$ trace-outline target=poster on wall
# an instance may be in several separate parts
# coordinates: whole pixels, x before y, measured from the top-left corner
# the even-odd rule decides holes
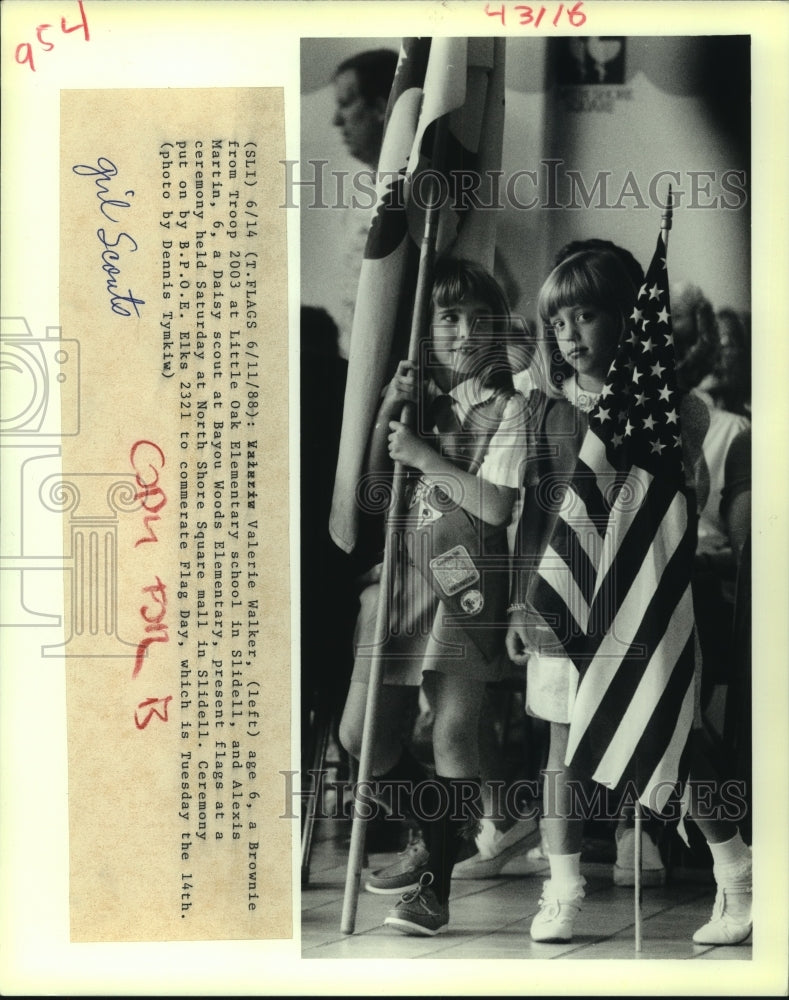
[[[769,123],[785,105],[786,11],[766,4],[700,4],[668,5],[417,3],[399,10],[382,3],[20,1],[3,5],[0,641],[0,919],[4,938],[0,991],[12,994],[238,995],[384,993],[635,992],[645,970],[666,995],[710,991],[709,961],[741,996],[780,989],[789,912],[770,906],[770,887],[788,882],[777,819],[787,816],[784,639],[779,629],[786,590],[784,499],[785,449],[770,446],[787,422],[777,382],[785,350],[764,335],[786,315],[784,197],[787,145]]]

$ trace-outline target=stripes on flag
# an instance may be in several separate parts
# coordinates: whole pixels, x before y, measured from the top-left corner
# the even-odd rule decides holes
[[[589,422],[576,467],[564,497],[549,548],[541,560],[532,601],[580,672],[570,726],[566,762],[610,788],[636,788],[641,802],[660,813],[680,777],[685,777],[681,761],[694,715],[695,635],[690,581],[695,544],[695,521],[685,485],[664,243],[661,235],[630,321]]]
[[[358,527],[358,492],[369,434],[393,355],[406,357],[427,189],[422,181],[429,170],[441,178],[442,191],[436,250],[472,259],[492,269],[497,211],[474,211],[474,197],[454,197],[463,191],[463,176],[474,175],[484,181],[476,196],[483,204],[491,199],[492,172],[500,169],[504,115],[504,38],[412,38],[404,40],[388,104],[378,169],[377,206],[368,235],[360,276],[351,337],[342,430],[329,530],[336,544],[346,551],[354,550]],[[447,114],[448,134],[443,164],[431,163],[436,121]]]

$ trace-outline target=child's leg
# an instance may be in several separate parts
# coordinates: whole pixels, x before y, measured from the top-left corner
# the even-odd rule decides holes
[[[474,853],[455,865],[453,879],[489,878],[498,875],[510,860],[528,850],[528,837],[537,830],[537,819],[531,815],[520,815],[515,802],[511,801],[506,789],[507,769],[504,753],[496,731],[502,707],[491,697],[491,690],[487,688],[480,715],[479,730],[479,752],[482,806],[483,813],[478,834],[475,838]]]
[[[434,712],[433,745],[436,773],[435,800],[430,811],[434,818],[427,820],[429,867],[434,877],[434,888],[439,899],[445,901],[449,896],[451,873],[462,837],[474,835],[481,811],[480,804],[478,736],[479,714],[485,687],[482,681],[432,672],[430,680],[430,699]]]
[[[480,711],[485,695],[485,682],[431,671],[426,677],[430,700],[434,713],[433,744],[436,773],[448,778],[465,778],[479,775],[479,748],[478,739]]]
[[[584,819],[580,812],[576,790],[582,787],[582,778],[564,763],[569,733],[569,725],[562,723],[551,723],[550,745],[544,785],[544,805],[543,828],[548,850],[551,878],[545,882],[539,910],[532,923],[530,932],[533,940],[544,942],[571,941],[574,920],[580,909],[585,881],[579,872]]]
[[[383,685],[379,697],[376,741],[373,747],[371,772],[376,778],[387,774],[399,761],[402,753],[402,730],[405,717],[413,705],[417,689],[409,686]],[[351,681],[339,728],[340,741],[347,752],[357,759],[361,756],[362,737],[368,690],[367,682]]]
[[[425,835],[428,856],[416,890],[403,895],[399,903],[388,914],[385,923],[409,934],[434,934],[449,921],[448,901],[452,870],[463,835],[473,836],[481,813],[480,798],[478,739],[479,712],[484,692],[484,682],[431,672],[424,676],[434,714],[433,743],[436,777],[422,786],[415,803]]]
[[[735,823],[723,817],[723,803],[718,792],[720,780],[702,744],[700,732],[691,733],[691,790],[688,814],[696,823],[707,841],[713,857],[713,870],[717,887],[716,901],[710,921],[693,935],[695,943],[713,945],[739,944],[749,936],[752,926],[751,910],[752,894],[752,862],[750,849],[743,841]]]
[[[562,723],[550,723],[550,743],[543,794],[544,808],[543,826],[550,855],[563,856],[580,854],[583,835],[584,817],[577,814],[578,798],[574,790],[580,788],[583,779],[564,764],[569,734],[569,725]]]
[[[418,688],[383,684],[379,698],[377,736],[373,750],[370,775],[375,781],[374,797],[382,808],[379,818],[414,822],[413,790],[426,778],[426,771],[404,743],[404,725],[410,717],[416,700]],[[399,893],[415,884],[423,870],[427,851],[420,839],[411,842],[397,861],[372,872],[366,877],[365,888],[374,893]],[[368,687],[366,683],[356,681],[351,683],[340,726],[340,740],[347,751],[358,758],[361,752],[362,733]],[[380,827],[378,833],[389,844],[387,833],[399,833],[399,827],[388,827],[386,832]],[[416,818],[424,839],[424,825]],[[368,835],[374,832],[374,828],[368,828]]]

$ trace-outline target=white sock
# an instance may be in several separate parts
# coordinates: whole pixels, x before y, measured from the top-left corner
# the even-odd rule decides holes
[[[581,853],[561,855],[555,854],[548,854],[551,874],[551,881],[558,890],[569,895],[575,895],[581,891],[585,881],[580,874],[580,863]]]
[[[749,848],[743,841],[738,830],[733,837],[726,841],[719,843],[707,842],[713,857],[715,879],[717,883],[728,887],[746,887],[750,888],[752,864],[751,852]]]

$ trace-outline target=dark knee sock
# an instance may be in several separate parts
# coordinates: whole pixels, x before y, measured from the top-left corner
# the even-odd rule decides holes
[[[384,803],[386,809],[393,819],[416,819],[424,833],[424,826],[415,813],[413,802],[413,793],[415,788],[427,779],[428,773],[407,747],[403,746],[401,756],[395,765],[384,774],[375,778],[377,800]]]
[[[480,785],[479,778],[450,779],[437,776],[423,787],[418,803],[421,813],[429,855],[427,865],[433,876],[433,887],[440,901],[446,902],[449,896],[452,872],[462,840],[475,836],[482,813]]]

